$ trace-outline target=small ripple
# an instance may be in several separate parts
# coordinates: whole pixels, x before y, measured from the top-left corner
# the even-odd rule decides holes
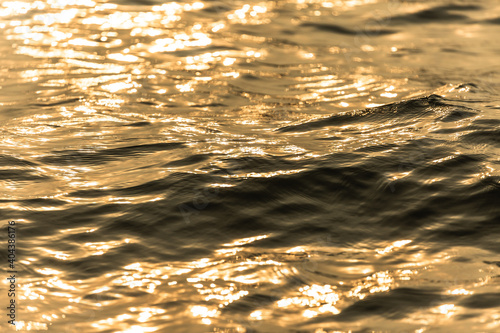
[[[53,152],[53,155],[43,157],[39,159],[40,162],[52,165],[95,165],[102,164],[122,158],[130,157],[181,148],[185,148],[185,145],[181,143],[156,143],[154,144],[148,144],[115,148],[111,148],[94,151],[86,150],[66,150]]]
[[[442,97],[435,95],[430,96],[401,102],[393,103],[363,110],[358,110],[342,113],[326,118],[315,120],[300,124],[287,126],[277,129],[277,132],[283,133],[286,132],[302,132],[329,126],[339,126],[364,121],[368,121],[379,122],[397,117],[402,120],[407,119],[417,119],[427,114],[434,113],[438,107],[452,107],[442,102]],[[444,111],[448,111],[446,108]]]
[[[300,25],[306,27],[313,27],[319,30],[338,34],[354,36],[359,35],[372,36],[370,37],[378,36],[389,35],[397,33],[399,31],[388,29],[375,29],[371,30],[366,28],[361,30],[353,30],[337,25],[333,24],[319,23],[307,22]]]
[[[500,293],[482,293],[480,294],[472,295],[459,302],[458,305],[471,309],[485,309],[489,308],[500,307]]]
[[[470,133],[461,136],[461,140],[469,143],[480,144],[487,144],[492,145],[496,147],[500,147],[500,130],[477,130],[477,131]]]
[[[48,180],[51,178],[47,176],[39,174],[40,173],[30,170],[20,170],[15,169],[11,170],[0,170],[0,180],[23,181],[35,181]]]
[[[0,155],[0,166],[12,166],[29,167],[33,167],[38,165],[39,164],[24,159],[11,156],[7,155]]]
[[[448,5],[434,7],[429,9],[422,10],[415,13],[406,14],[392,17],[389,18],[391,23],[403,24],[416,23],[423,23],[438,22],[447,23],[451,21],[464,21],[470,18],[465,15],[452,13],[449,11],[462,11],[479,10],[483,7],[475,5],[458,5],[452,4]]]

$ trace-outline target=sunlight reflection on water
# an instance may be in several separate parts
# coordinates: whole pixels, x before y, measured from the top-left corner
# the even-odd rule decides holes
[[[286,332],[297,330],[319,333],[371,330],[423,332],[434,326],[438,331],[493,331],[498,329],[498,269],[494,201],[498,193],[498,78],[496,22],[500,9],[495,2],[481,1],[480,7],[376,0],[240,2],[81,1],[39,1],[4,1],[0,8],[1,41],[0,92],[3,149],[0,158],[1,208],[19,224],[22,251],[18,330],[47,330],[57,332]]]

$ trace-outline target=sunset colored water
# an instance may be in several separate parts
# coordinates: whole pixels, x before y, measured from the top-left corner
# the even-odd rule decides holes
[[[316,0],[163,2],[158,0],[13,0],[0,3],[0,211],[1,221],[1,331],[44,331],[60,333],[203,333],[492,332],[500,332],[500,2],[493,0],[474,1]],[[9,221],[15,221],[16,297],[7,296],[10,287],[7,245]],[[15,299],[16,326],[8,324],[9,299]]]

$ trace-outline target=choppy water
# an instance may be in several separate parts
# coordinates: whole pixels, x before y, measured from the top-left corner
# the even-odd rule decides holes
[[[496,1],[409,1],[353,0],[160,2],[152,0],[82,1],[4,1],[0,8],[0,169],[2,221],[16,220],[19,275],[18,328],[62,332],[493,332],[500,331],[500,170],[500,4]]]

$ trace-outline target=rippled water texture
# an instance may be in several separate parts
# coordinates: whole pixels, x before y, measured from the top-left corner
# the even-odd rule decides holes
[[[2,222],[17,221],[18,329],[58,332],[187,332],[311,332],[500,332],[500,139],[500,4],[496,1],[444,1],[331,0],[162,2],[153,0],[55,0],[33,1],[3,1],[0,7],[0,202]],[[6,250],[2,250],[2,308],[7,285]],[[1,327],[8,327],[3,310]]]

